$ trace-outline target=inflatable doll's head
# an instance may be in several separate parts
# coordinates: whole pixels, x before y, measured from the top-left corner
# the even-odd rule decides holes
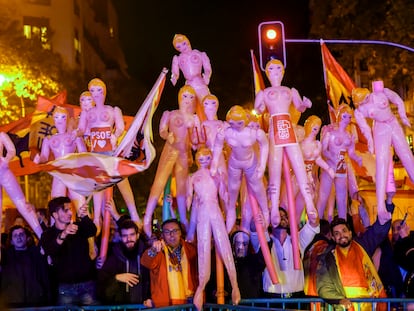
[[[178,101],[180,109],[180,110],[183,109],[192,114],[195,113],[196,95],[196,93],[192,86],[186,85],[185,85],[179,90],[178,97]]]
[[[177,51],[181,52],[183,51],[183,47],[184,45],[191,49],[191,45],[190,42],[186,36],[181,34],[175,34],[175,35],[172,42],[174,47]]]
[[[102,80],[98,78],[95,78],[91,80],[90,81],[88,84],[88,90],[91,91],[91,88],[94,87],[101,87],[103,90],[103,95],[106,96],[106,85]]]
[[[338,108],[337,117],[336,119],[339,124],[345,117],[345,115],[349,115],[350,116],[349,121],[350,124],[351,119],[353,116],[353,111],[351,107],[349,105],[345,104],[341,104]]]
[[[80,106],[83,112],[84,111],[88,111],[93,107],[95,106],[95,103],[90,92],[89,91],[85,91],[81,93],[79,100]]]
[[[319,131],[321,127],[322,123],[321,119],[317,116],[313,115],[310,115],[306,120],[304,124],[305,136],[306,137],[308,137],[312,132],[316,132],[315,135],[316,136]]]
[[[55,123],[56,128],[63,130],[67,128],[66,127],[68,124],[69,118],[69,114],[66,108],[60,106],[56,106],[53,112],[54,125]],[[63,129],[62,127],[63,125]]]
[[[219,100],[218,99],[215,95],[211,94],[207,94],[202,100],[202,106],[205,114],[208,120],[212,120],[217,119],[217,113],[219,104]]]
[[[271,66],[273,67],[275,66],[280,67],[281,71],[281,76],[282,78],[285,72],[285,69],[283,64],[280,60],[276,59],[271,59],[271,60],[267,62],[265,69],[266,75],[269,80],[270,80],[270,76]]]
[[[197,152],[195,156],[197,166],[200,167],[209,167],[212,157],[212,153],[210,149],[206,147],[201,147]]]
[[[257,115],[251,111],[247,110],[246,110],[248,121],[248,127],[255,129],[259,129],[261,126],[260,121],[258,115]]]
[[[238,105],[234,105],[236,106],[231,107],[231,109],[227,112],[226,119],[227,122],[231,123],[231,121],[235,122],[242,121],[244,122],[244,126],[243,127],[247,125],[249,121],[246,110],[242,107]]]
[[[358,108],[358,106],[362,103],[363,103],[370,93],[368,89],[366,88],[354,88],[351,93],[352,99],[353,102],[355,107]]]

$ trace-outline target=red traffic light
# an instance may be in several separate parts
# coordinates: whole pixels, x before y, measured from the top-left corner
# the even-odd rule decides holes
[[[278,34],[276,30],[277,29],[275,29],[271,27],[269,28],[265,31],[265,35],[266,39],[272,41],[276,39],[278,39]]]
[[[284,26],[282,22],[278,21],[272,21],[270,22],[263,22],[259,24],[258,29],[259,46],[260,62],[260,66],[263,71],[265,70],[265,67],[268,61],[272,59],[277,59],[281,61],[286,68],[286,60],[284,30]]]

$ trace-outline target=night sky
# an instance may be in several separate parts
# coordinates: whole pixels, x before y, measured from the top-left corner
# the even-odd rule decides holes
[[[127,0],[114,1],[118,11],[120,24],[120,36],[127,59],[130,74],[150,89],[163,67],[170,68],[173,55],[177,54],[171,43],[175,33],[182,33],[188,37],[193,48],[206,52],[210,59],[213,71],[209,88],[220,100],[219,118],[223,118],[230,107],[236,104],[244,105],[254,100],[250,55],[250,49],[254,49],[257,59],[259,59],[258,49],[257,26],[264,21],[278,20],[283,22],[285,27],[285,38],[290,39],[306,39],[309,28],[308,0],[273,1],[261,0],[252,1],[248,0],[233,1],[217,0],[200,1],[188,0],[171,1],[155,0],[149,1]],[[312,99],[314,109],[305,113],[303,117],[313,113],[326,120],[325,108],[326,104],[319,44],[308,44],[286,43],[287,63],[283,85],[297,88],[301,95]],[[168,80],[158,109],[175,109],[177,105],[176,95],[185,81],[181,78],[174,88]]]

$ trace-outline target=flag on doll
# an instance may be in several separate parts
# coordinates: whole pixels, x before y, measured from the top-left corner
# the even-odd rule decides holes
[[[351,94],[356,85],[346,72],[333,56],[323,41],[321,39],[321,50],[324,72],[325,84],[328,102],[328,106],[331,123],[336,123],[336,113],[341,104],[347,104],[353,108],[352,98]],[[372,181],[375,174],[375,160],[373,155],[368,152],[367,143],[365,138],[360,131],[358,126],[354,123],[358,140],[356,144],[356,148],[363,160],[363,164],[361,168],[356,162],[352,161],[353,167],[356,175],[365,179]]]
[[[42,165],[42,169],[61,180],[68,188],[77,192],[82,195],[87,196],[93,193],[112,186],[128,176],[144,171],[148,168],[155,158],[156,153],[152,141],[152,117],[158,105],[165,82],[167,71],[165,67],[131,123],[130,127],[117,148],[114,152],[113,156],[87,152],[70,154],[64,157],[51,161],[46,164]],[[144,157],[131,161],[122,157],[129,157],[134,148],[140,148],[142,147]]]

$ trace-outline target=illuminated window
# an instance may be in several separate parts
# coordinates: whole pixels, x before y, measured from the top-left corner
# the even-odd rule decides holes
[[[109,27],[109,34],[111,38],[114,38],[114,28],[113,27]]]
[[[24,35],[27,39],[38,40],[40,41],[44,49],[51,49],[49,38],[49,20],[46,18],[33,17],[25,16],[23,19],[23,27]]]

